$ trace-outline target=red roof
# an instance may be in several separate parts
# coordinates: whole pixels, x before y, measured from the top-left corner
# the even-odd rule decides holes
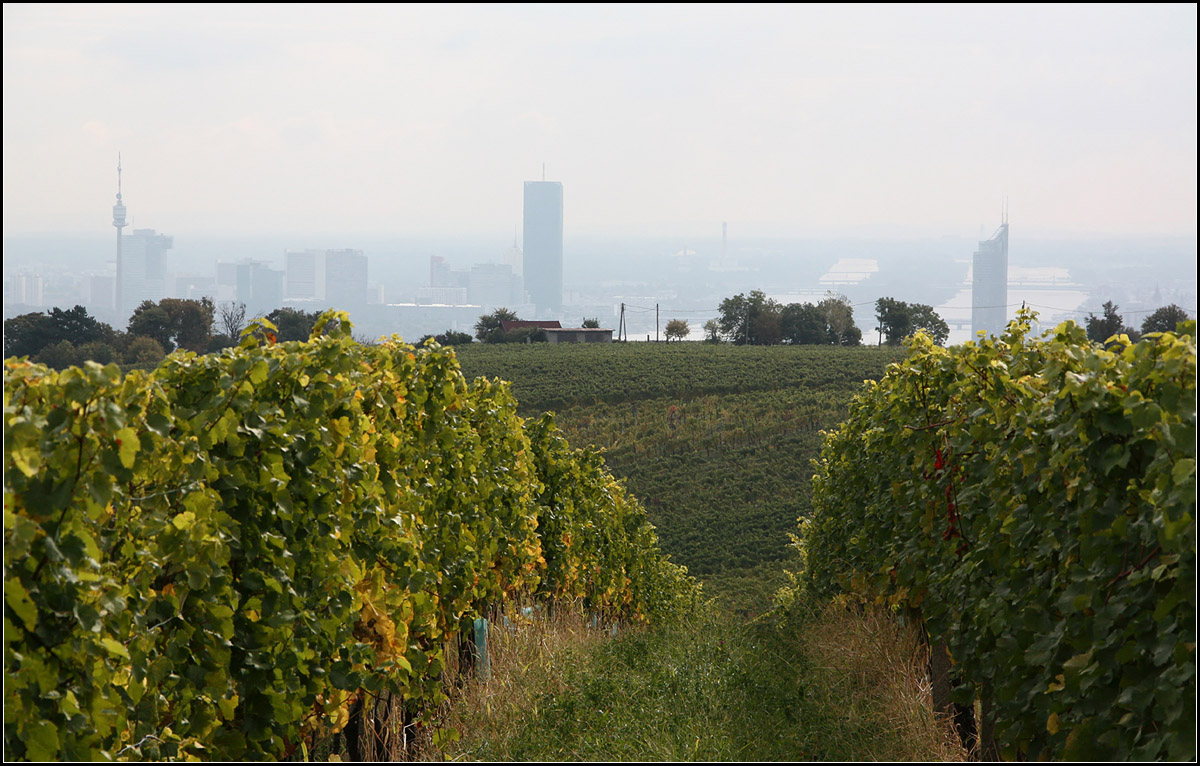
[[[504,332],[508,332],[514,329],[527,328],[558,329],[562,328],[560,322],[556,320],[537,320],[533,321],[519,320],[501,321],[501,328]]]

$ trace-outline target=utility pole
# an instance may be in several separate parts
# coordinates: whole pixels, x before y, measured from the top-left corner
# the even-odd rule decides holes
[[[656,325],[655,342],[657,343],[659,340],[659,305],[660,304],[656,303]]]

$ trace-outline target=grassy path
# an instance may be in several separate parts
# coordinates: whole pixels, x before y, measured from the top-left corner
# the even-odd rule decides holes
[[[427,753],[432,759],[557,761],[672,760],[746,761],[815,760],[956,760],[964,757],[947,728],[934,721],[920,688],[911,639],[893,623],[878,616],[831,612],[816,617],[795,609],[789,617],[745,623],[726,610],[714,608],[680,624],[608,636],[581,625],[530,626],[508,633],[497,631],[492,681],[471,685],[452,706],[438,736],[443,745]]]

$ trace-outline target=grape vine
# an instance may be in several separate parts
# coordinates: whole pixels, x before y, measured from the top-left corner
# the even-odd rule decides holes
[[[447,641],[463,622],[516,595],[580,600],[615,619],[646,620],[696,600],[697,585],[660,554],[642,508],[609,476],[593,453],[570,450],[549,419],[526,425],[505,383],[465,380],[452,351],[432,345],[415,349],[394,339],[373,347],[355,343],[345,314],[327,312],[308,343],[275,343],[269,321],[247,330],[239,347],[215,355],[173,354],[156,371],[127,373],[92,363],[58,372],[16,358],[5,361],[5,751],[8,758],[34,760],[167,759],[235,760],[289,755],[301,743],[345,727],[353,700],[388,691],[415,705],[441,700]]]
[[[1082,328],[1067,322],[1041,338],[1028,337],[1033,313],[1023,312],[1002,337],[941,349],[921,335],[912,340],[907,358],[856,397],[847,420],[827,437],[814,479],[814,515],[800,524],[806,586],[821,597],[847,591],[880,601],[923,621],[932,641],[945,641],[960,679],[957,702],[983,699],[1001,756],[1012,758],[1194,759],[1195,753],[1195,336],[1153,333],[1135,345],[1120,337],[1107,348],[1089,342]]]

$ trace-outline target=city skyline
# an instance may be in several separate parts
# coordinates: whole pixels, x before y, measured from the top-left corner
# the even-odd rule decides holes
[[[543,166],[572,189],[572,230],[583,235],[698,235],[728,221],[742,236],[976,236],[979,225],[993,225],[1003,197],[1029,237],[1196,235],[1196,6],[883,6],[869,13],[833,6],[669,6],[540,8],[533,6],[303,6],[283,18],[268,6],[70,6],[7,4],[4,8],[4,234],[83,233],[108,225],[95,209],[93,190],[111,187],[111,158],[123,151],[127,188],[138,204],[131,221],[183,238],[212,233],[509,236],[522,211],[508,190]]]

